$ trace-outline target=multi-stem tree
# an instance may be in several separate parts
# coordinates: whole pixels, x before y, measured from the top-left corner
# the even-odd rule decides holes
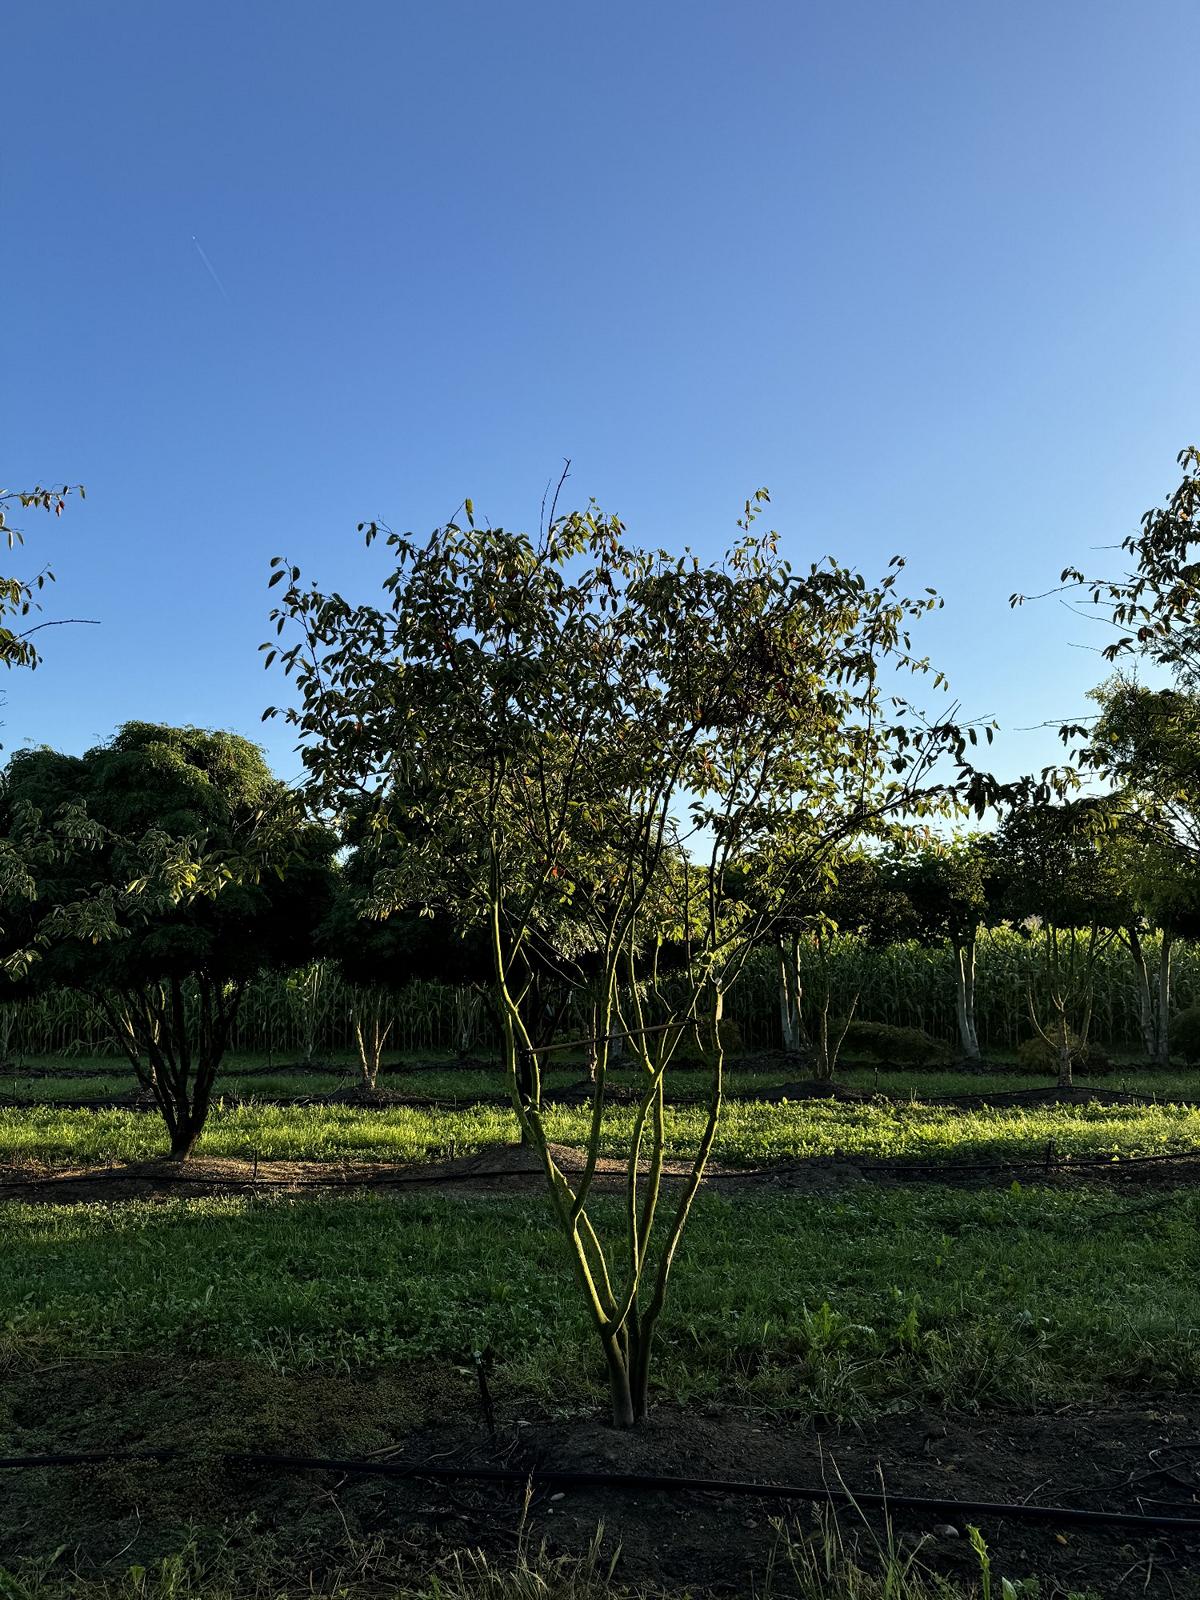
[[[765,942],[821,859],[891,816],[940,803],[939,761],[964,783],[965,735],[957,725],[923,722],[900,693],[899,673],[925,667],[911,655],[907,627],[938,602],[898,595],[896,562],[877,584],[832,561],[794,571],[750,525],[763,493],[747,508],[740,541],[720,563],[632,545],[619,521],[596,511],[556,517],[536,537],[475,525],[473,511],[422,540],[369,525],[367,542],[383,538],[394,562],[382,605],[354,604],[303,583],[299,569],[276,558],[278,642],[263,647],[297,682],[300,704],[290,709],[316,796],[327,805],[378,798],[380,826],[400,826],[406,847],[375,883],[374,908],[447,909],[462,923],[489,929],[494,994],[514,1112],[543,1165],[555,1214],[604,1353],[615,1423],[628,1426],[647,1414],[651,1354],[676,1253],[716,1137],[722,1099],[724,996],[752,947]],[[576,1167],[551,1145],[541,1106],[537,969],[547,952],[559,968],[573,963],[595,997],[595,1080],[588,1134]],[[606,1234],[592,1204],[600,1180],[609,1070],[617,1048],[640,1070],[642,1087],[623,1164],[622,1226]],[[682,1172],[668,1174],[664,1077],[684,1033],[702,1050],[711,1076],[703,1131]],[[760,862],[753,905],[738,897],[734,868],[747,859]],[[666,982],[658,960],[667,941],[682,941],[688,960]]]
[[[259,747],[236,735],[129,722],[108,742],[75,759],[46,749],[16,752],[5,770],[0,809],[0,891],[11,909],[6,969],[17,984],[76,988],[91,995],[165,1121],[174,1159],[189,1157],[204,1127],[215,1079],[248,981],[265,967],[291,968],[310,957],[312,934],[328,903],[332,839],[311,823],[268,770]]]

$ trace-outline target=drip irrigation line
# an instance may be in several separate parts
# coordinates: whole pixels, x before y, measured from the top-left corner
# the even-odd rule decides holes
[[[1135,1156],[1108,1156],[1073,1158],[1068,1154],[1056,1154],[1049,1160],[1000,1161],[988,1163],[884,1163],[877,1169],[902,1173],[909,1172],[1036,1171],[1040,1172],[1111,1169],[1154,1163],[1200,1160],[1200,1148],[1183,1151]]]
[[[41,1177],[14,1179],[0,1177],[0,1191],[11,1188],[30,1188],[103,1182],[138,1183],[256,1189],[348,1188],[353,1189],[451,1184],[500,1179],[537,1178],[543,1175],[538,1171],[506,1169],[461,1172],[435,1172],[355,1177],[329,1177],[282,1179],[215,1174],[208,1175],[165,1171],[150,1173],[102,1169],[92,1173],[47,1174]]]
[[[1200,1517],[1146,1515],[1139,1513],[1097,1511],[1069,1506],[979,1501],[852,1490],[821,1485],[797,1485],[683,1476],[544,1468],[441,1466],[357,1458],[333,1458],[258,1452],[230,1452],[212,1459],[240,1466],[298,1472],[310,1471],[444,1483],[566,1489],[633,1490],[674,1495],[711,1494],[720,1496],[910,1511],[938,1515],[954,1514],[1068,1526],[1126,1529],[1146,1533],[1173,1531],[1200,1534]],[[191,1461],[198,1459],[170,1446],[136,1451],[83,1452],[0,1458],[0,1469],[29,1471],[117,1462],[167,1461],[177,1457]]]

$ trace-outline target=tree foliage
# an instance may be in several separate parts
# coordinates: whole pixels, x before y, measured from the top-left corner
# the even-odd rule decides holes
[[[37,597],[55,577],[50,567],[44,567],[29,580],[14,576],[0,577],[0,663],[7,667],[35,668],[42,658],[31,636],[47,623],[21,629],[12,626],[13,622],[26,618],[39,608]],[[23,531],[9,520],[12,510],[40,509],[60,517],[71,492],[84,497],[83,485],[52,488],[38,487],[24,491],[0,489],[0,530],[10,550],[25,541]]]
[[[327,832],[309,822],[268,769],[260,749],[238,735],[134,722],[124,725],[111,741],[74,758],[44,748],[16,752],[6,766],[0,808],[4,897],[9,907],[6,962],[11,981],[27,987],[59,985],[84,990],[102,1007],[117,1039],[167,1122],[173,1155],[189,1155],[204,1125],[212,1087],[247,980],[265,967],[293,967],[308,958],[317,923],[328,907],[333,843]]]
[[[892,872],[909,905],[914,935],[925,943],[948,942],[954,958],[957,1014],[960,1044],[965,1060],[978,1063],[981,1055],[975,1017],[975,981],[977,940],[980,926],[990,920],[995,911],[995,859],[986,837],[978,834],[946,840],[933,835],[907,839],[893,860]]]
[[[1121,575],[1094,577],[1073,566],[1063,570],[1062,583],[1083,588],[1088,603],[1111,621],[1119,636],[1104,648],[1104,657],[1111,662],[1133,653],[1166,668],[1184,686],[1200,689],[1200,562],[1193,554],[1200,543],[1200,449],[1193,445],[1182,450],[1177,459],[1184,476],[1164,505],[1150,509],[1142,518],[1140,531],[1123,540],[1121,548],[1132,560],[1131,568]]]

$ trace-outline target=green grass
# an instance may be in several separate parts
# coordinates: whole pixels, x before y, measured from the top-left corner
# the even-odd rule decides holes
[[[930,1189],[856,1192],[848,1198],[702,1196],[679,1261],[656,1369],[661,1390],[679,1399],[702,1394],[844,1416],[912,1403],[1035,1405],[1125,1387],[1200,1387],[1200,1288],[1193,1265],[1200,1196],[1180,1191],[1115,1206],[1111,1194],[1011,1188],[987,1193]],[[509,1385],[557,1398],[576,1394],[581,1373],[599,1384],[597,1354],[544,1199],[360,1195],[308,1200],[228,1197],[65,1207],[6,1205],[0,1213],[0,1356],[13,1364],[75,1356],[162,1354],[248,1359],[281,1370],[349,1371],[383,1364],[457,1361],[490,1344]],[[614,1204],[596,1208],[606,1227],[618,1221]]]
[[[960,1095],[1001,1095],[1017,1090],[1053,1087],[1054,1076],[1014,1071],[997,1064],[996,1070],[980,1074],[941,1069],[877,1068],[860,1060],[846,1059],[838,1072],[839,1084],[896,1098],[937,1098]],[[34,1104],[122,1097],[137,1087],[133,1073],[120,1061],[107,1056],[66,1060],[58,1056],[30,1057],[22,1064],[50,1076],[24,1075],[19,1071],[0,1073],[0,1097]],[[288,1071],[286,1062],[271,1072],[268,1057],[241,1055],[228,1058],[217,1083],[227,1098],[266,1100],[329,1094],[354,1086],[360,1080],[357,1060],[347,1055],[329,1059],[329,1071]],[[378,1080],[379,1088],[416,1097],[465,1101],[494,1098],[506,1092],[501,1068],[463,1066],[447,1055],[413,1063],[385,1063]],[[1200,1073],[1194,1070],[1151,1071],[1132,1060],[1105,1073],[1079,1078],[1083,1088],[1115,1089],[1168,1101],[1200,1099]],[[729,1096],[749,1098],[803,1076],[800,1068],[779,1063],[760,1070],[744,1070],[734,1061],[725,1075]],[[585,1070],[582,1060],[558,1057],[544,1073],[548,1093],[581,1083]],[[678,1069],[668,1077],[668,1096],[678,1102],[704,1097],[705,1073]],[[635,1088],[638,1079],[632,1072],[613,1071],[612,1082]]]
[[[838,1072],[839,1084],[896,1098],[991,1094],[1054,1086],[1053,1076],[1007,1070],[998,1063],[995,1071],[978,1074],[959,1071],[876,1067],[860,1060],[846,1059]],[[35,1103],[123,1097],[137,1086],[130,1068],[112,1057],[77,1058],[30,1057],[22,1064],[50,1076],[24,1075],[19,1071],[0,1073],[0,1097]],[[229,1099],[275,1099],[334,1093],[357,1084],[360,1072],[355,1057],[331,1057],[328,1071],[287,1071],[287,1061],[271,1072],[268,1057],[239,1055],[228,1059],[217,1082]],[[463,1066],[447,1055],[411,1064],[384,1064],[378,1087],[410,1096],[463,1101],[504,1095],[505,1081],[501,1068]],[[1080,1077],[1081,1086],[1125,1091],[1164,1100],[1200,1099],[1200,1073],[1194,1070],[1150,1071],[1132,1060],[1105,1073]],[[802,1069],[779,1063],[763,1070],[744,1070],[734,1061],[725,1075],[729,1096],[750,1098],[802,1076]],[[543,1077],[549,1092],[579,1084],[585,1075],[583,1061],[558,1057]],[[668,1077],[668,1095],[679,1102],[704,1096],[704,1072],[679,1070]],[[632,1072],[613,1071],[612,1082],[633,1087],[638,1080]]]
[[[944,1097],[964,1095],[1000,1095],[1022,1090],[1054,1088],[1056,1080],[1052,1074],[1031,1074],[1014,1070],[971,1073],[957,1071],[892,1068],[876,1070],[862,1063],[852,1063],[838,1069],[838,1082],[850,1087],[894,1097]],[[1162,1073],[1132,1064],[1101,1073],[1077,1076],[1078,1088],[1113,1090],[1161,1100],[1200,1099],[1200,1072],[1181,1068]],[[742,1076],[734,1072],[730,1077],[740,1082]]]
[[[983,1107],[969,1110],[916,1103],[805,1101],[776,1104],[730,1099],[725,1108],[713,1156],[721,1163],[746,1166],[797,1158],[837,1155],[923,1162],[1038,1158],[1052,1138],[1060,1156],[1087,1157],[1162,1153],[1200,1148],[1200,1108],[1170,1104],[1105,1106],[1094,1104],[1030,1108]],[[515,1119],[507,1107],[474,1105],[458,1110],[401,1106],[369,1111],[350,1106],[282,1106],[254,1103],[214,1107],[199,1152],[215,1157],[332,1161],[407,1161],[471,1153],[515,1139]],[[44,1105],[0,1110],[0,1164],[31,1161],[62,1165],[145,1159],[164,1152],[165,1134],[158,1116],[125,1110],[81,1111]],[[688,1104],[667,1111],[670,1151],[685,1156],[695,1148],[704,1120],[703,1107]],[[546,1118],[552,1139],[578,1146],[585,1138],[589,1113],[582,1107],[551,1107]],[[625,1152],[632,1111],[618,1106],[605,1118],[604,1151],[615,1156]]]

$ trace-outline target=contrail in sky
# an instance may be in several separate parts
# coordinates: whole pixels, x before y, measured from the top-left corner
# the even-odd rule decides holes
[[[203,248],[194,234],[191,239],[201,259],[213,281],[224,299],[228,302],[228,295],[222,282]]]

